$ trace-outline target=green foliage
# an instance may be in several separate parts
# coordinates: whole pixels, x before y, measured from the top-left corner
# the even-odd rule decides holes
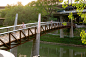
[[[83,22],[86,23],[86,12],[85,14],[81,14],[81,18],[83,18]]]
[[[72,12],[71,12],[68,17],[69,19],[74,20],[74,18]]]
[[[86,34],[84,30],[82,30],[80,34],[82,42],[82,43],[86,44]]]
[[[0,26],[1,27],[7,27],[5,26]]]
[[[11,10],[6,8],[4,9],[6,10],[1,10],[1,17],[4,18],[5,18],[5,16],[8,12],[9,11]]]
[[[49,20],[50,22],[51,20],[55,21],[58,19],[56,18],[50,17]]]
[[[63,0],[59,0],[60,3],[64,1]]]
[[[36,22],[38,20],[38,16],[39,12],[37,10],[36,11],[34,7],[26,6],[22,6],[22,4],[20,3],[16,4],[18,5],[11,6],[11,5],[6,7],[5,10],[2,10],[1,14],[2,15],[0,16],[5,18],[4,24],[7,25],[13,25],[14,23],[16,13],[18,13],[18,24],[21,24],[23,22],[27,23],[30,22]]]
[[[83,3],[83,1],[78,1],[81,3],[77,4],[75,4],[71,6],[76,6],[77,10],[76,10],[78,15],[82,17],[80,18],[82,18],[84,23],[86,23],[86,14],[85,13],[83,14],[82,12],[83,10],[86,6],[86,4]],[[82,42],[82,43],[86,44],[86,34],[84,30],[82,30],[80,34]]]
[[[5,9],[6,10],[2,10],[1,13],[1,17],[4,17],[5,19],[4,24],[7,25],[13,25],[14,23],[16,13],[18,13],[18,24],[22,23],[23,22],[27,23],[28,22],[36,22],[38,19],[38,15],[40,12],[43,18],[43,16],[47,16],[47,19],[49,19],[49,18],[52,14],[52,10],[57,8],[54,7],[57,6],[57,2],[60,2],[57,0],[51,0],[53,1],[49,0],[51,1],[44,0],[46,1],[38,0],[37,1],[33,1],[29,3],[25,6],[23,6],[21,2],[19,2],[15,5],[10,5],[8,4]]]
[[[83,20],[84,23],[86,23],[86,14],[85,13],[83,14],[82,12],[83,10],[86,6],[85,2],[84,4],[83,1],[79,1],[80,3],[79,4],[75,3],[77,4],[73,4],[71,5],[77,8],[76,11],[77,11],[77,15],[81,16]]]
[[[50,16],[49,21],[53,20],[54,21],[58,20],[56,19],[58,18],[54,18],[52,14],[51,17]]]
[[[62,6],[64,9],[68,6],[66,2],[65,1],[63,5],[62,3]]]
[[[40,40],[43,41],[52,42],[61,43],[72,44],[83,45],[85,44],[82,44],[81,39],[80,37],[74,37],[72,38],[65,36],[65,38],[61,38],[57,35],[46,34],[46,35],[41,36]],[[76,42],[76,40],[77,40],[77,41]]]
[[[38,1],[34,1],[28,4],[30,6],[35,7],[39,12],[40,10],[40,14],[41,12],[43,16],[47,16],[48,21],[49,21],[49,17],[51,17],[53,9],[54,10],[56,10],[56,6],[59,5],[56,3],[60,1],[58,0],[48,0],[50,1],[46,0],[36,0]]]
[[[56,10],[57,11],[65,10],[62,8],[58,9],[57,7]]]
[[[76,3],[72,4],[72,6],[78,8],[76,9],[77,15],[81,16],[81,18],[82,18],[84,23],[86,23],[86,14],[81,12],[83,11],[83,10],[86,6],[86,5],[83,0],[79,0],[81,1],[78,0],[74,0],[77,1],[79,1],[79,3]],[[82,43],[86,44],[86,34],[84,30],[82,30],[82,32],[80,34],[82,42]],[[71,12],[68,17],[69,19],[74,20],[74,18],[72,12]],[[64,3],[62,7],[65,8],[68,6],[66,4],[68,3]]]
[[[61,23],[65,26],[67,25],[67,22],[65,22]]]

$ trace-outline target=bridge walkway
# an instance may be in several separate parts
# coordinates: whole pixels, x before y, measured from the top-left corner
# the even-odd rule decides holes
[[[4,27],[0,28],[0,33],[1,31],[0,36],[0,47],[7,47],[2,49],[4,49],[7,50],[15,47],[22,44],[32,40],[36,38],[37,28],[37,23],[29,23],[24,25],[26,25],[26,28],[22,29],[20,29],[20,26],[22,25],[12,26]],[[45,34],[48,30],[49,31],[65,28],[70,28],[71,27],[70,23],[66,23],[68,24],[65,26],[61,23],[63,22],[52,22],[54,23],[46,22],[41,22],[41,34]],[[13,42],[18,43],[13,47],[11,47],[11,45]],[[16,30],[14,30],[14,27],[16,27]]]

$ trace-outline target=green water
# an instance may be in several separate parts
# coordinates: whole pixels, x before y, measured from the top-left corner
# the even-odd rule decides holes
[[[43,57],[86,57],[86,48],[79,47],[65,46],[59,45],[47,44],[41,43],[40,46],[40,56]],[[31,55],[32,46],[32,42],[28,42],[22,45],[18,46],[18,57],[19,57],[20,53],[22,55],[26,55],[28,57],[32,56]]]

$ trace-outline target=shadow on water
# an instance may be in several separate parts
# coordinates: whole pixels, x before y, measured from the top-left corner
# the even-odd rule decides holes
[[[40,56],[43,57],[86,57],[86,48],[79,47],[67,46],[58,45],[48,44],[41,43],[40,46]],[[22,45],[18,46],[18,57],[22,56],[22,57],[26,56],[24,57],[30,57],[31,55],[32,46],[32,42],[28,42]]]

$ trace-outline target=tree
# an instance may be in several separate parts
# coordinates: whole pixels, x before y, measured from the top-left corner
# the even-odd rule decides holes
[[[43,14],[44,13],[44,15],[46,14],[49,21],[49,17],[51,17],[53,10],[56,10],[58,8],[56,7],[58,5],[59,0],[37,0],[37,1],[33,1],[33,2],[29,3],[29,6],[32,6],[36,8],[36,10],[37,10]],[[45,12],[45,13],[44,12]]]
[[[3,9],[1,12],[2,17],[6,18],[5,19],[4,24],[7,25],[13,25],[14,23],[16,13],[18,13],[18,24],[21,24],[22,22],[26,23],[31,22],[36,22],[38,18],[38,13],[34,8],[34,7],[27,6],[23,6],[19,1],[18,4],[14,5],[7,5],[4,11]]]

